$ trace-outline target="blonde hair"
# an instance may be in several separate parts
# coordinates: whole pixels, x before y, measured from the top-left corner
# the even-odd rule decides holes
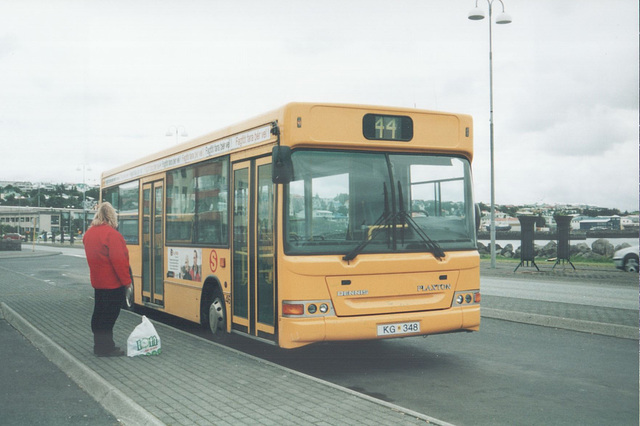
[[[118,225],[116,209],[108,202],[102,202],[98,207],[98,209],[90,226],[96,226],[106,224],[111,226],[116,229]]]

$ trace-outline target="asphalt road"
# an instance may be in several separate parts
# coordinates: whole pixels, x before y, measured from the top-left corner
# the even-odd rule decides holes
[[[569,425],[638,424],[638,341],[629,340],[489,319],[483,319],[480,333],[443,335],[382,341],[320,344],[293,351],[285,351],[237,339],[232,343],[234,347],[299,371],[458,425],[538,425],[542,424]]]
[[[236,336],[231,341],[231,346],[299,371],[344,386],[457,425],[538,424],[571,425],[638,424],[638,341],[515,323],[484,318],[479,333],[457,334],[380,341],[318,344],[287,351]],[[71,291],[89,291],[87,263],[80,257],[65,255],[40,258],[36,262],[20,259],[3,261],[3,267],[42,278],[47,285]],[[536,281],[536,286],[548,286],[546,293],[559,293],[554,297],[565,298],[566,287],[561,283]],[[600,287],[598,282],[572,283],[571,295],[589,292]],[[197,333],[199,328],[161,315],[161,320]],[[516,283],[512,289],[498,279],[507,289],[494,290],[518,292],[522,288]]]
[[[525,278],[516,276],[508,278],[500,277],[483,277],[481,281],[481,292],[483,296],[495,296],[544,301],[609,307],[613,308],[639,310],[637,274],[627,274],[629,278],[636,278],[636,282],[629,286],[626,282],[618,283],[608,282],[604,283],[597,280],[588,280],[581,282],[568,282],[545,279],[539,279],[532,276]],[[625,274],[614,272],[617,276]]]
[[[312,345],[293,351],[284,351],[238,338],[233,340],[234,347],[302,372],[438,418],[457,425],[569,425],[638,424],[639,416],[638,406],[639,354],[638,341],[526,324],[483,318],[480,332],[366,342],[334,343]],[[527,300],[568,303],[586,310],[592,305],[638,312],[638,295],[637,274],[626,274],[612,269],[610,278],[603,280],[600,273],[577,280],[531,274],[500,276],[482,276],[482,295]]]

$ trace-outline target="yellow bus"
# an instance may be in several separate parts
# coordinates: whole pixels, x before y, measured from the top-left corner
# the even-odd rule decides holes
[[[102,174],[101,198],[112,203],[119,212],[119,228],[128,243],[135,283],[126,301],[130,307],[144,306],[208,326],[216,340],[225,340],[232,331],[293,349],[313,342],[388,338],[478,330],[480,322],[479,258],[476,239],[477,217],[472,191],[472,119],[468,115],[395,108],[356,105],[292,103],[274,111],[149,156]]]

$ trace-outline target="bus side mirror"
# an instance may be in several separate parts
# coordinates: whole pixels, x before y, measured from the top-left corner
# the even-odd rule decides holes
[[[272,182],[276,184],[285,184],[291,182],[293,178],[293,166],[291,158],[291,148],[287,146],[278,146],[273,146],[272,153]]]
[[[480,230],[481,220],[481,210],[479,204],[475,204],[475,221],[476,231]]]

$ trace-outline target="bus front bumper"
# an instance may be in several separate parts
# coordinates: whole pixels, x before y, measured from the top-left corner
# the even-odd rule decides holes
[[[380,339],[447,333],[461,331],[478,331],[480,323],[480,305],[457,307],[442,310],[397,314],[344,317],[329,316],[314,318],[281,317],[279,327],[279,346],[286,348],[295,348],[316,342],[329,341],[363,340]]]

